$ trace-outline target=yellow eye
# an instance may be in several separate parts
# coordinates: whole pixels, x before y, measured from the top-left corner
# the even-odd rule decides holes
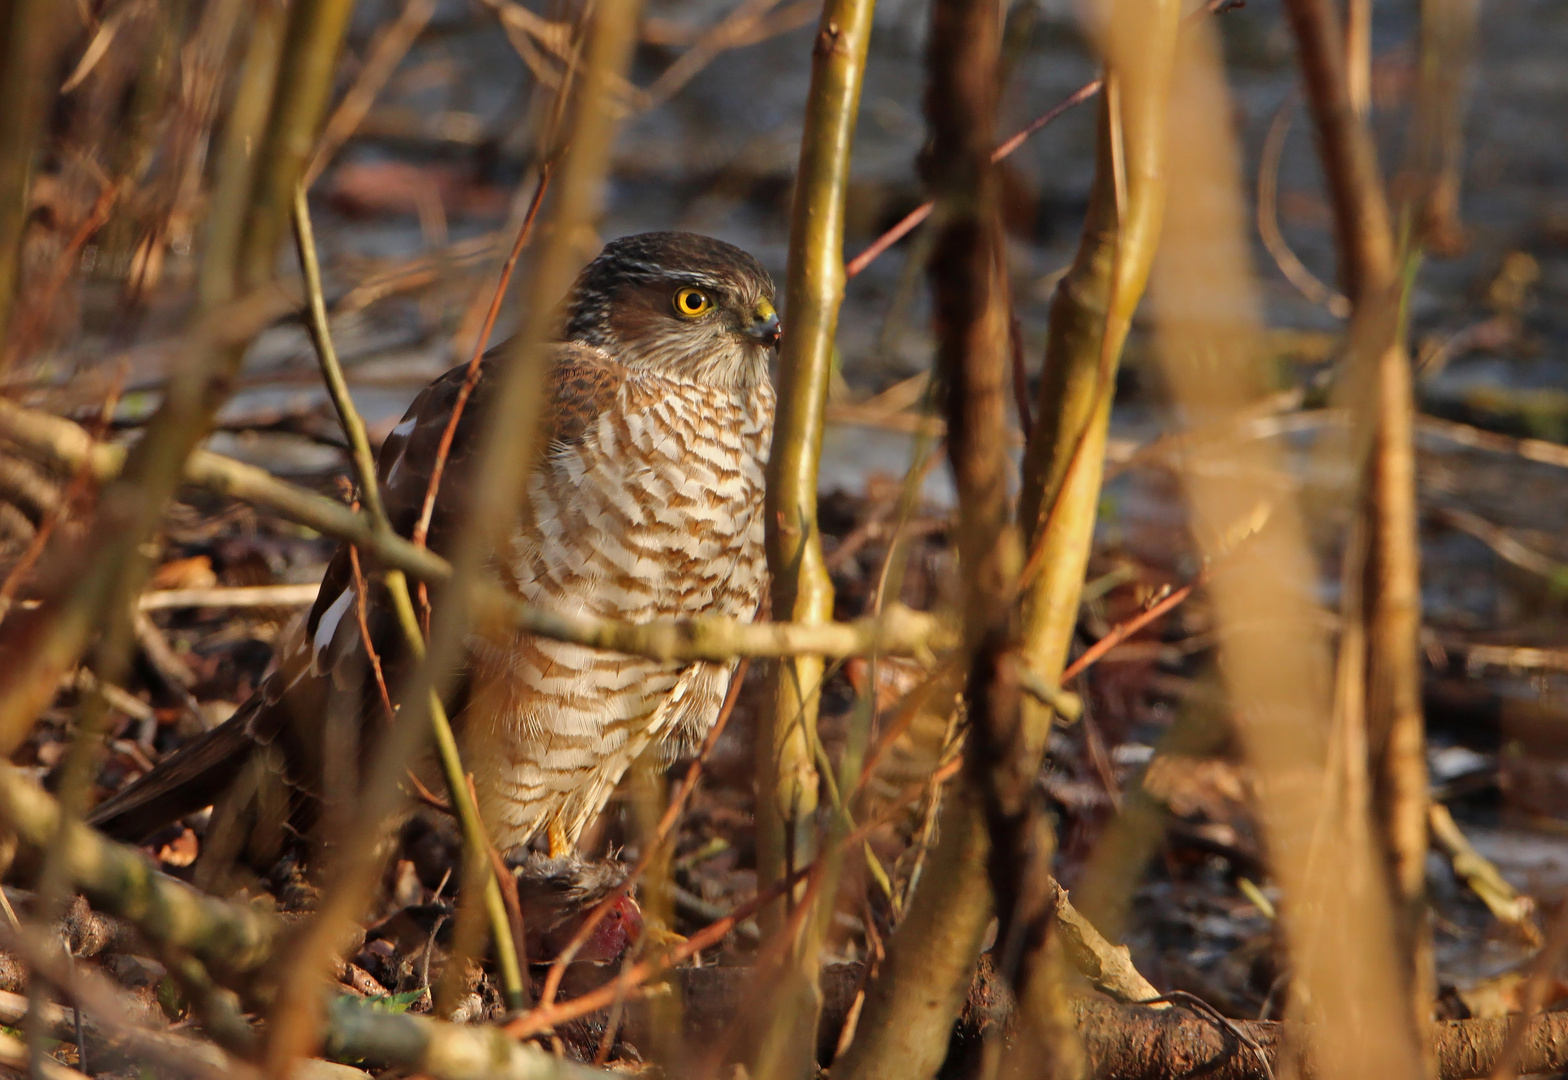
[[[714,306],[708,295],[698,289],[688,287],[678,290],[675,294],[673,300],[675,309],[679,315],[688,318],[696,318],[706,313]]]

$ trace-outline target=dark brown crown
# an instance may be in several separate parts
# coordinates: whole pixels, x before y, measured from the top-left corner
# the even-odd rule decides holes
[[[728,243],[693,233],[672,231],[637,234],[612,240],[580,274],[569,299],[563,339],[603,346],[611,337],[607,318],[616,293],[627,284],[666,283],[699,287],[772,299],[775,289],[769,274],[752,255]]]

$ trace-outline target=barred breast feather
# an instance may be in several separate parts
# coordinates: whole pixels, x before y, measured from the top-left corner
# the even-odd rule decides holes
[[[566,612],[633,621],[714,613],[750,620],[764,587],[763,471],[771,434],[774,392],[767,382],[742,390],[721,389],[619,364],[597,347],[556,344],[545,450],[529,476],[525,512],[493,567],[505,585],[526,601]],[[511,640],[472,639],[448,703],[494,839],[505,850],[547,829],[573,846],[634,759],[654,744],[677,750],[700,741],[716,718],[733,664],[663,664],[520,634]],[[407,657],[372,558],[362,559],[363,604],[347,548],[334,556],[303,631],[281,658],[277,674],[226,724],[171,756],[149,775],[96,809],[92,820],[116,835],[137,839],[165,821],[211,802],[256,746],[276,746],[299,829],[326,804],[353,798],[353,768],[385,725],[386,705],[373,678],[364,630],[389,681]],[[465,378],[459,366],[423,390],[383,445],[377,464],[385,507],[396,531],[408,537],[420,514],[436,450]],[[488,357],[456,433],[428,534],[432,550],[447,554],[470,506],[481,426],[489,422],[497,359]]]
[[[527,602],[563,612],[632,622],[715,613],[749,621],[757,610],[766,576],[763,536],[763,471],[771,433],[774,394],[768,383],[733,391],[646,371],[623,371],[610,396],[574,440],[558,440],[529,482],[528,515],[503,558],[504,579]],[[479,650],[474,712],[485,724],[467,729],[483,805],[501,841],[510,845],[551,824],[573,845],[631,763],[651,745],[690,746],[705,735],[719,710],[734,664],[671,664],[529,636]]]

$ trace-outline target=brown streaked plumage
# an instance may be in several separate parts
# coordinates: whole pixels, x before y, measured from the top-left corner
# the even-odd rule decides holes
[[[688,233],[654,233],[613,241],[582,273],[567,302],[564,341],[555,348],[547,446],[529,474],[525,512],[492,562],[499,580],[528,602],[570,612],[631,621],[715,613],[749,620],[761,599],[764,577],[762,487],[775,403],[766,365],[779,331],[771,281],[754,258],[727,244]],[[504,849],[547,831],[553,853],[573,847],[633,759],[652,745],[676,747],[699,741],[717,715],[733,665],[660,663],[523,635],[471,641],[450,706],[490,829]],[[338,550],[302,634],[282,656],[276,674],[225,724],[185,747],[95,810],[90,820],[115,835],[133,839],[216,800],[264,746],[283,764],[295,826],[314,818],[321,803],[352,799],[354,764],[385,719],[385,708],[367,661],[349,552]],[[409,536],[420,513],[436,449],[463,381],[464,368],[454,368],[421,392],[381,448],[377,467],[392,526]],[[430,547],[445,553],[467,512],[481,425],[489,422],[496,358],[488,357],[456,433],[429,530]],[[390,610],[373,584],[364,598],[365,624],[393,689],[406,660]]]

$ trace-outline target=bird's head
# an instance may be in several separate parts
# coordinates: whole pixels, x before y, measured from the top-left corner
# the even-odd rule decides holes
[[[664,232],[634,235],[613,241],[581,272],[569,300],[564,339],[602,347],[627,367],[656,370],[707,384],[735,388],[754,386],[767,378],[768,356],[782,333],[771,278],[753,256],[727,243],[690,233]]]

